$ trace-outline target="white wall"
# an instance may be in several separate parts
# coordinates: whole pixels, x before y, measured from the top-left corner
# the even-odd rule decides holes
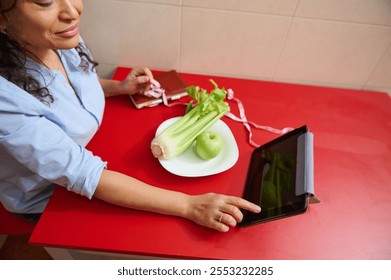
[[[196,73],[288,82],[387,91],[391,95],[391,0],[84,0],[85,7],[81,29],[82,35],[93,54],[95,59],[100,63],[99,71],[102,76],[109,77],[117,65],[132,66],[144,65],[154,69],[175,69],[182,72]]]

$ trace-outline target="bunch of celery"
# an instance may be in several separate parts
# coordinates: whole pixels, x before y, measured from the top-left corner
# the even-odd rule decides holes
[[[209,81],[214,85],[214,89],[209,94],[206,90],[201,89],[197,86],[191,86],[186,89],[188,95],[194,99],[187,107],[185,115],[180,118],[168,127],[159,135],[152,140],[151,147],[152,152],[155,157],[161,159],[170,159],[180,155],[190,147],[200,133],[206,130],[227,113],[230,109],[228,104],[224,101],[226,97],[227,93],[225,89],[220,89],[216,83],[212,80]],[[194,108],[193,106],[193,101],[196,101]]]

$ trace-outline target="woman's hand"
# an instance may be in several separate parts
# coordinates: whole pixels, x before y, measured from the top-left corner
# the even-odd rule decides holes
[[[248,210],[255,213],[259,213],[262,210],[259,206],[238,197],[209,193],[208,194],[189,196],[189,206],[186,217],[196,223],[222,232],[227,232],[230,227],[234,227],[243,219],[243,215],[240,209]]]
[[[138,68],[133,68],[131,72],[125,80],[121,81],[112,80],[104,79],[100,78],[99,80],[104,92],[106,97],[109,97],[118,95],[133,94],[138,93],[145,94],[152,89],[152,81],[154,80],[152,72],[148,68],[144,67],[136,67]]]
[[[131,72],[125,80],[121,82],[121,86],[122,90],[128,94],[132,94],[139,93],[144,94],[149,90],[153,87],[152,86],[151,82],[153,79],[153,75],[149,68],[144,67],[140,67],[138,68],[133,68]]]

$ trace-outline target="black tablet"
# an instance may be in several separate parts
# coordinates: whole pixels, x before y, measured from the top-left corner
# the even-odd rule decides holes
[[[248,211],[244,211],[244,217],[242,221],[239,225],[244,226],[252,225],[303,213],[307,210],[309,201],[309,191],[313,190],[313,151],[312,134],[308,132],[307,126],[303,126],[282,136],[255,149],[252,155],[244,189],[243,198],[259,205],[262,209],[260,213],[256,214]]]

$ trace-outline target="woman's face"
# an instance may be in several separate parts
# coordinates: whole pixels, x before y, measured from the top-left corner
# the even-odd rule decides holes
[[[10,37],[21,44],[23,48],[35,54],[39,54],[43,51],[50,49],[69,49],[77,46],[79,42],[79,27],[80,19],[83,9],[83,5],[82,0],[16,0],[16,4],[14,8],[4,14],[1,18],[0,23],[0,27],[5,30]]]

